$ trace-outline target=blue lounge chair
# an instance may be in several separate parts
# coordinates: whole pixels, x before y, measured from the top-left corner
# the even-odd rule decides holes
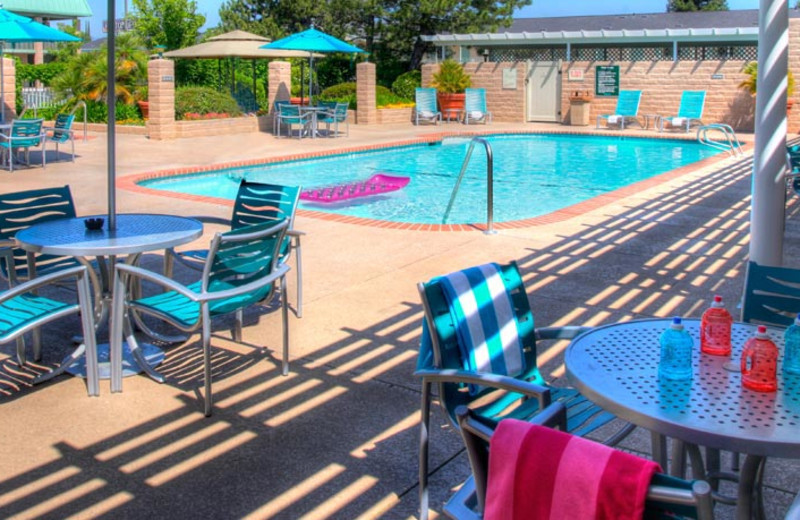
[[[626,125],[632,122],[638,122],[638,113],[641,96],[641,90],[620,90],[615,111],[613,114],[603,114],[598,116],[597,121],[596,128],[600,128],[601,121],[605,119],[607,126],[615,125],[619,125],[620,129],[624,129]]]
[[[693,124],[702,125],[702,114],[703,114],[706,91],[683,91],[677,116],[660,117],[659,130],[663,132],[666,123],[671,129],[680,128],[688,132]]]
[[[418,286],[425,316],[416,374],[422,381],[419,468],[421,520],[428,517],[428,465],[430,404],[433,387],[438,388],[438,398],[452,425],[458,430],[456,410],[459,406],[467,406],[476,412],[485,424],[493,425],[505,417],[528,420],[536,416],[551,402],[563,402],[567,409],[568,431],[578,435],[586,435],[615,419],[614,415],[603,410],[586,399],[574,388],[548,386],[537,367],[537,341],[570,339],[589,329],[581,327],[534,328],[534,319],[517,264],[513,263],[506,265],[488,264],[439,277]],[[614,446],[634,429],[634,425],[627,424],[608,436],[604,443]],[[483,360],[491,360],[491,370],[487,367]],[[473,330],[480,330],[483,335],[471,334]],[[480,313],[471,313],[468,309],[480,309]]]
[[[435,88],[416,88],[415,95],[415,108],[414,112],[415,118],[415,124],[419,125],[420,121],[427,122],[432,122],[437,125],[442,120],[442,116],[441,112],[437,110],[437,92]]]
[[[486,97],[484,88],[467,88],[465,91],[465,102],[464,123],[467,124],[483,122],[484,124],[492,122],[492,114],[486,109]]]

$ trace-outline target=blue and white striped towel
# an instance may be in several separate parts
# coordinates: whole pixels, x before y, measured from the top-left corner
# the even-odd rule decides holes
[[[441,280],[442,287],[451,309],[451,313],[456,325],[459,346],[466,370],[504,375],[516,377],[525,371],[525,363],[511,297],[502,277],[500,267],[493,263],[470,268],[443,276]],[[474,394],[480,389],[471,389]]]

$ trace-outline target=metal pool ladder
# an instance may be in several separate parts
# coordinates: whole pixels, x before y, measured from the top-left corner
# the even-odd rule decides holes
[[[739,156],[743,155],[742,147],[734,131],[730,125],[719,123],[700,126],[697,130],[697,139],[700,143],[722,151],[726,151],[733,156]],[[708,137],[709,132],[718,132],[722,134],[724,141],[715,140]]]
[[[442,224],[446,224],[464,175],[466,171],[476,143],[483,144],[486,151],[487,163],[487,228],[484,234],[495,234],[493,226],[493,158],[491,146],[486,139],[479,137],[474,137],[471,140],[459,174],[452,192],[445,212],[442,220]]]

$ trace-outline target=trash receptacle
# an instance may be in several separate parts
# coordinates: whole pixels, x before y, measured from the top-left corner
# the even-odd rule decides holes
[[[591,97],[588,92],[583,92],[577,91],[570,96],[570,124],[573,126],[588,126],[591,101]]]

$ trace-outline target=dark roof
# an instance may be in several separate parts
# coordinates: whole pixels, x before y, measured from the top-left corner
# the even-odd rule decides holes
[[[107,41],[107,37],[103,37],[91,41],[84,44],[81,48],[82,51],[99,51],[102,47],[106,45]]]
[[[742,10],[687,12],[586,16],[557,17],[545,18],[515,18],[510,28],[500,28],[497,33],[548,32],[570,31],[633,30],[694,29],[758,27],[758,9]],[[800,17],[800,10],[789,9],[789,18]]]

